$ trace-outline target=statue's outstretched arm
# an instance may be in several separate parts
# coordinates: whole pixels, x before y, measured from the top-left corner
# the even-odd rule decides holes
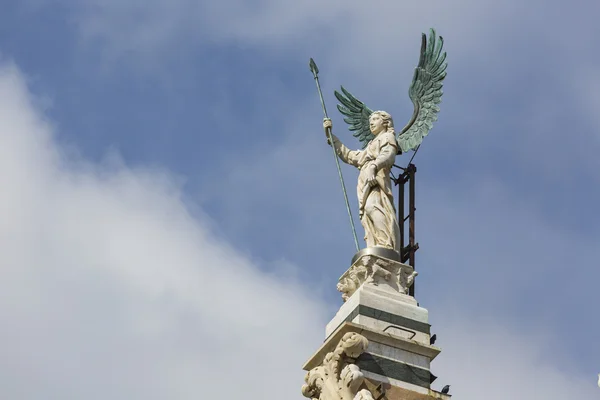
[[[339,158],[344,162],[353,166],[358,167],[360,158],[362,154],[362,151],[354,151],[347,148],[331,131],[332,125],[331,120],[327,119],[324,122],[324,128],[326,131],[326,135],[329,128],[331,136],[333,139],[333,145]],[[328,143],[331,144],[328,139]]]
[[[351,150],[346,147],[336,136],[332,134],[333,139],[336,152],[340,159],[346,163],[354,166],[359,168],[359,161],[361,157],[362,151],[356,150]]]

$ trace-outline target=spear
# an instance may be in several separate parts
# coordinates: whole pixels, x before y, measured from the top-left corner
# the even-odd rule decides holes
[[[341,185],[350,222],[357,252],[360,250],[357,237],[353,219],[343,178],[338,159],[333,140],[331,131],[331,127],[326,130],[327,135],[332,147],[334,159],[336,164]],[[325,118],[329,119],[323,97],[318,77],[318,68],[316,64],[312,58],[310,58],[309,66],[315,80],[319,95]]]

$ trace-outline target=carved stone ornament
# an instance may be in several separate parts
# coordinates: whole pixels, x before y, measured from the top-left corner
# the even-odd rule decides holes
[[[374,400],[372,394],[366,389],[359,390],[364,380],[364,376],[359,367],[353,363],[367,348],[368,342],[366,338],[354,332],[349,332],[344,335],[336,347],[334,351],[327,353],[321,365],[310,370],[305,377],[305,383],[302,387],[302,393],[305,397],[315,400]]]
[[[337,286],[337,290],[341,292],[343,300],[347,301],[350,296],[364,283],[370,283],[376,285],[386,285],[398,292],[404,294],[408,294],[409,290],[418,274],[411,266],[376,255],[364,255],[357,260],[341,277]]]

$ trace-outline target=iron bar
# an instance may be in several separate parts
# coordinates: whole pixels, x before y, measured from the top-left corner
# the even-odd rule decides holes
[[[405,206],[404,201],[405,197],[404,188],[404,173],[398,179],[398,218],[400,234],[400,246],[401,254],[404,247],[405,239],[404,225],[405,221],[404,214]],[[402,180],[402,182],[399,181]],[[404,262],[404,260],[401,261]]]
[[[415,178],[416,168],[414,164],[409,164],[408,168],[409,184],[409,216],[410,214],[409,223],[409,235],[410,257],[410,264],[416,271],[415,258],[415,254],[416,250],[415,247],[415,213],[416,209],[415,204]],[[413,285],[410,287],[409,294],[414,297],[415,291],[415,284],[413,281]]]

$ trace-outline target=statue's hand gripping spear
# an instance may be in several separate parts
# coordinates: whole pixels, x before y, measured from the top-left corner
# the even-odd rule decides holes
[[[355,244],[357,252],[360,250],[357,237],[353,219],[343,178],[331,132],[331,128],[327,128],[327,135],[331,145],[339,176],[347,210],[350,221],[351,226]],[[325,118],[329,119],[327,112],[319,82],[318,73],[319,71],[316,64],[311,57],[309,64],[310,69],[313,74],[316,83]]]

